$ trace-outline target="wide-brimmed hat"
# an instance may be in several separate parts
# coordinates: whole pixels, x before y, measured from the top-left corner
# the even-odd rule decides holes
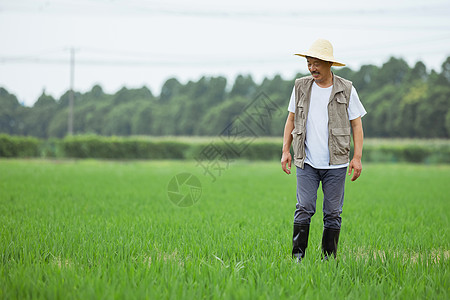
[[[317,39],[311,46],[307,52],[298,53],[294,54],[299,56],[306,57],[311,57],[320,59],[326,61],[333,62],[333,66],[345,66],[345,64],[340,62],[336,60],[335,59],[333,55],[333,47],[331,43],[327,40],[323,39]]]

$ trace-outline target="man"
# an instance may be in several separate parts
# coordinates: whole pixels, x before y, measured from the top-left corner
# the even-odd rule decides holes
[[[315,214],[318,187],[321,181],[324,195],[323,204],[323,215],[324,227],[322,241],[322,259],[327,260],[332,254],[336,259],[337,247],[341,225],[341,218],[344,196],[345,175],[348,166],[348,174],[353,174],[351,181],[355,181],[360,175],[362,170],[361,162],[363,142],[363,131],[361,119],[366,113],[356,91],[351,82],[333,74],[330,66],[346,66],[334,59],[332,46],[330,42],[323,39],[316,40],[307,52],[295,54],[306,58],[309,71],[311,76],[296,79],[289,105],[289,114],[285,125],[281,163],[283,171],[290,175],[292,158],[290,152],[291,142],[293,146],[294,161],[297,171],[297,201],[294,219],[293,242],[292,256],[300,262],[305,256],[308,240],[311,217]],[[354,151],[353,157],[349,164],[350,142],[350,136],[353,131]]]

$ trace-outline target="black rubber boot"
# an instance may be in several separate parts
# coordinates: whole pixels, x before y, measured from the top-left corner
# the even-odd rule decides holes
[[[339,239],[340,229],[336,229],[324,228],[322,240],[322,260],[328,260],[331,255],[333,255],[336,260],[337,250],[338,241]]]
[[[298,224],[294,224],[293,235],[293,244],[292,257],[297,259],[299,263],[305,256],[306,250],[308,243],[309,230],[310,226],[309,224],[301,224],[303,225]]]

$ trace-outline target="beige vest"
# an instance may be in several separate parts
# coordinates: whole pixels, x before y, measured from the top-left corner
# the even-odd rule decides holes
[[[329,130],[328,144],[330,156],[330,165],[335,165],[344,164],[349,162],[351,126],[348,117],[348,112],[347,110],[351,92],[352,86],[351,82],[338,76],[333,74],[333,85],[328,107],[328,132]],[[312,76],[307,76],[295,80],[295,113],[294,130],[292,131],[294,156],[294,164],[303,169],[305,158],[305,148],[306,126],[310,102],[312,85],[314,80]]]

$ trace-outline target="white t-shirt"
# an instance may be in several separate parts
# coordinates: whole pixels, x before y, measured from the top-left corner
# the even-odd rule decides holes
[[[328,131],[328,103],[331,95],[332,87],[324,88],[319,87],[314,81],[312,87],[310,104],[306,126],[305,148],[306,154],[305,163],[306,163],[317,169],[332,169],[336,168],[347,167],[348,163],[340,165],[329,165]],[[359,117],[362,117],[367,113],[363,106],[354,87],[352,87],[348,108],[349,120],[353,120]],[[288,109],[289,112],[295,113],[295,86],[292,92]]]

